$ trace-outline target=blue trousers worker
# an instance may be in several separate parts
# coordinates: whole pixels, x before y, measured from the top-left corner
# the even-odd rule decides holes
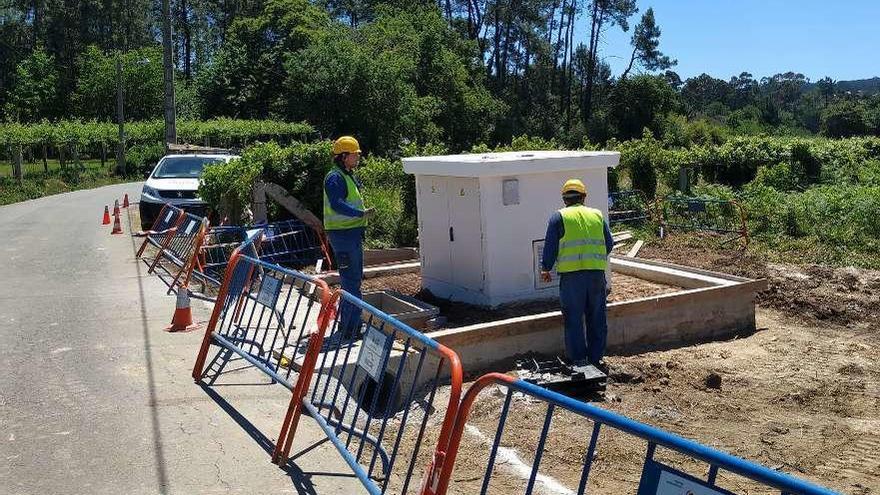
[[[336,230],[327,231],[329,240],[334,253],[340,278],[340,284],[342,289],[359,299],[362,297],[361,286],[363,275],[363,248],[364,228],[355,228],[354,229]],[[356,335],[361,325],[361,311],[359,307],[341,302],[339,321],[339,331],[346,336]]]
[[[334,252],[342,289],[358,299],[362,298],[361,285],[363,274],[363,242],[367,218],[372,212],[371,208],[366,210],[361,192],[363,186],[354,175],[353,171],[359,164],[361,150],[356,139],[350,136],[342,136],[333,143],[333,152],[334,165],[324,179],[324,227]],[[345,337],[355,337],[360,335],[361,319],[360,308],[343,300],[340,310],[338,331]]]
[[[549,282],[551,278],[550,272],[556,264],[559,278],[560,302],[564,320],[566,357],[577,364],[588,364],[598,365],[604,356],[607,338],[606,300],[607,292],[605,273],[607,266],[607,256],[613,247],[613,239],[608,225],[604,220],[600,211],[584,206],[585,188],[579,180],[569,180],[563,188],[563,197],[566,207],[552,214],[548,222],[542,258],[542,278]]]

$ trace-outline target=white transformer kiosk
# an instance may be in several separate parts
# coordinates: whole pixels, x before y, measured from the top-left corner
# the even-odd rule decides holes
[[[562,207],[561,186],[570,178],[582,179],[587,189],[586,205],[602,211],[606,219],[608,207],[607,170],[619,165],[619,152],[595,151],[527,151],[513,152],[403,158],[405,172],[415,175],[416,181],[422,285],[437,297],[491,307],[514,302],[558,297],[558,277],[549,284],[541,283],[539,266],[547,222],[552,213]]]

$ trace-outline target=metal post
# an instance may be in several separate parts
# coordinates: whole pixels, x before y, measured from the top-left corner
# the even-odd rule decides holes
[[[22,150],[21,145],[16,145],[14,149],[13,173],[16,180],[21,183],[23,179],[22,166]]]
[[[117,52],[116,66],[117,80],[117,107],[118,129],[118,140],[116,154],[116,171],[118,175],[126,175],[126,166],[124,153],[125,147],[124,120],[124,106],[123,83],[123,75],[121,53]]]
[[[163,0],[162,4],[163,10],[163,53],[164,75],[164,96],[165,140],[166,150],[167,152],[168,144],[177,144],[176,129],[175,96],[174,91],[174,69],[172,49],[172,30],[170,6],[170,0]]]
[[[681,167],[679,170],[679,177],[678,184],[680,192],[686,195],[690,195],[690,187],[689,172],[689,168],[685,167]]]

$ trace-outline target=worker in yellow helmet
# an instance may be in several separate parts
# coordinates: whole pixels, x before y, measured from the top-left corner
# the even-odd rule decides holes
[[[606,300],[611,287],[606,282],[607,257],[613,247],[613,239],[608,225],[599,210],[585,206],[586,189],[582,181],[570,178],[562,187],[562,197],[565,207],[552,214],[548,223],[542,259],[542,280],[549,283],[552,279],[551,271],[554,265],[559,276],[560,299],[565,327],[565,345],[567,357],[577,365],[591,364],[607,372],[603,359],[607,337]]]
[[[333,143],[332,151],[334,164],[324,179],[324,197],[323,217],[324,227],[333,250],[342,289],[356,297],[361,298],[361,285],[363,277],[363,243],[367,220],[373,213],[372,209],[365,208],[362,193],[362,185],[354,175],[354,170],[359,166],[361,150],[357,140],[350,136],[342,136]],[[359,309],[350,304],[343,303],[340,312],[340,321],[338,329],[343,337],[352,339],[360,335],[361,319]]]

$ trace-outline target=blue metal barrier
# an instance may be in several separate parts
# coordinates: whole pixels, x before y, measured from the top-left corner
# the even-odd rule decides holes
[[[176,207],[167,202],[161,209],[150,230],[137,234],[144,237],[144,241],[136,254],[136,258],[141,259],[152,269],[162,252],[171,240],[184,218],[184,211]],[[154,258],[147,258],[143,256],[148,246],[154,246],[158,251]]]
[[[292,382],[301,366],[310,335],[318,330],[320,313],[330,297],[330,291],[326,283],[299,272],[257,259],[255,244],[260,235],[251,235],[232,255],[191,375],[198,382],[204,379],[209,386],[225,373],[225,366],[234,360],[244,360],[252,367],[293,392],[294,386]],[[208,364],[207,359],[211,344],[220,348]]]
[[[208,232],[209,224],[207,218],[197,216],[185,211],[180,211],[181,217],[169,241],[157,254],[157,260],[150,267],[149,273],[160,267],[168,276],[177,278],[171,271],[175,268],[178,274],[183,270],[196,251],[196,242]],[[164,279],[163,274],[158,274],[169,287],[173,286],[172,282]]]
[[[276,453],[273,460],[281,465],[286,462],[301,413],[313,417],[370,494],[416,492],[413,474],[430,460],[442,464],[450,430],[458,407],[463,373],[458,357],[454,352],[383,312],[343,291],[337,291],[330,302],[325,331],[313,335],[298,383],[299,397],[292,397],[293,414],[282,451]],[[433,405],[438,391],[448,378],[450,384],[445,407]],[[440,428],[428,431],[429,422]]]
[[[209,285],[216,289],[220,287],[232,254],[239,247],[248,239],[249,232],[246,228],[237,226],[220,226],[210,228],[198,251],[199,261],[194,272],[194,278],[202,283],[202,294],[208,294],[207,286]],[[256,257],[255,247],[259,242],[252,244],[253,252],[245,253],[246,255]]]
[[[314,265],[318,259],[323,257],[320,239],[313,229],[299,220],[288,220],[266,224],[256,224],[255,227],[264,228],[265,236],[260,246],[260,258],[267,261],[285,266],[297,268]]]
[[[638,495],[653,495],[671,493],[696,493],[710,495],[724,495],[732,493],[717,485],[719,471],[725,471],[749,479],[767,488],[778,490],[784,495],[833,495],[835,492],[678,436],[595,406],[581,402],[507,375],[492,373],[478,379],[465,394],[450,440],[447,462],[442,470],[434,470],[423,493],[443,495],[447,492],[464,429],[474,402],[480,391],[493,383],[507,388],[507,393],[499,416],[497,429],[487,460],[480,493],[486,493],[491,482],[501,441],[510,411],[513,393],[521,393],[547,405],[528,479],[520,481],[524,488],[515,491],[531,495],[534,489],[556,409],[562,409],[584,418],[583,433],[590,431],[576,493],[581,494],[585,492],[597,449],[600,430],[604,426],[644,440],[648,444],[638,488]],[[656,460],[655,453],[658,446],[708,464],[708,475],[704,477],[693,476]],[[514,493],[507,483],[504,493]]]

